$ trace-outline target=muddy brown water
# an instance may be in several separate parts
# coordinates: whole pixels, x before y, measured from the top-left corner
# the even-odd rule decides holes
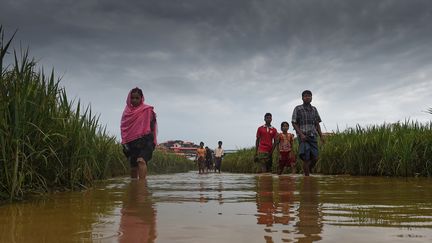
[[[432,180],[423,178],[393,178],[371,177],[325,176],[314,175],[308,178],[299,175],[291,176],[236,174],[227,173],[199,175],[195,172],[149,176],[146,183],[132,181],[128,178],[118,178],[98,183],[91,189],[81,192],[56,193],[36,200],[0,206],[0,242],[189,242],[371,242],[432,242]]]

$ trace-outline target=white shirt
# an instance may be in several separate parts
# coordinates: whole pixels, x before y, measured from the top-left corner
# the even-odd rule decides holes
[[[224,155],[224,151],[223,148],[221,148],[217,147],[215,150],[215,157],[222,157]]]

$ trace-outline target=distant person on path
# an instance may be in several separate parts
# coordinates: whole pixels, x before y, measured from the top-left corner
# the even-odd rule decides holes
[[[129,92],[126,103],[126,106],[123,112],[121,120],[121,134],[123,150],[130,163],[131,171],[131,178],[136,179],[145,179],[147,172],[147,163],[151,160],[157,141],[157,125],[156,114],[154,111],[154,107],[144,103],[144,98],[142,90],[138,88],[134,88]]]
[[[272,160],[273,148],[274,150],[273,144],[275,141],[277,134],[278,134],[277,129],[271,126],[272,117],[271,113],[266,113],[264,117],[265,124],[261,126],[257,129],[255,155],[254,156],[255,161],[259,162],[261,166],[261,172],[263,173],[267,172],[271,172],[272,168]]]
[[[200,146],[196,151],[196,160],[198,165],[199,173],[199,174],[204,173],[205,163],[206,153],[206,149],[204,147],[204,143],[202,142],[200,142]]]
[[[212,160],[212,153],[211,149],[207,146],[205,147],[206,151],[206,173],[208,173],[212,166],[213,161]]]
[[[318,153],[317,136],[319,135],[322,143],[325,143],[321,130],[320,125],[321,119],[317,110],[314,106],[311,105],[312,97],[312,92],[308,90],[302,91],[302,96],[303,104],[296,106],[293,112],[292,118],[292,122],[293,126],[296,131],[298,137],[299,145],[299,155],[303,163],[303,167],[304,175],[308,176],[313,169],[318,159]]]
[[[285,121],[281,123],[281,128],[282,132],[278,134],[277,139],[276,137],[275,148],[277,145],[277,149],[279,152],[279,168],[278,173],[280,176],[283,172],[285,167],[291,167],[291,170],[292,174],[295,174],[295,167],[296,157],[294,154],[293,149],[292,151],[293,145],[294,135],[288,132],[289,127],[289,123]]]
[[[218,171],[219,174],[221,171],[221,165],[222,159],[224,155],[224,151],[222,147],[222,141],[218,141],[218,146],[215,150],[215,165],[214,172]]]

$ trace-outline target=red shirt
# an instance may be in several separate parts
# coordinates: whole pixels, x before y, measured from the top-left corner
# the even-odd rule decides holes
[[[257,131],[257,138],[259,138],[259,144],[258,151],[261,152],[271,152],[273,144],[273,140],[278,134],[277,130],[273,127],[272,126],[268,127],[267,128],[264,124],[263,126],[260,126]]]

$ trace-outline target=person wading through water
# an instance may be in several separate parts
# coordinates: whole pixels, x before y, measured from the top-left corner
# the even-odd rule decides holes
[[[303,162],[303,167],[304,175],[308,176],[313,169],[315,165],[318,160],[318,154],[317,135],[319,135],[322,143],[325,143],[321,130],[320,125],[321,119],[319,114],[316,108],[311,105],[312,97],[312,92],[308,90],[302,91],[302,96],[303,104],[295,107],[293,111],[292,118],[292,124],[296,132],[298,137],[299,147],[299,156]]]
[[[138,88],[134,88],[129,92],[126,103],[126,106],[123,112],[121,120],[121,134],[123,149],[123,151],[129,160],[131,169],[131,178],[136,179],[145,179],[147,172],[147,163],[151,160],[157,141],[157,127],[156,114],[153,107],[144,103],[144,96],[142,90]]]

